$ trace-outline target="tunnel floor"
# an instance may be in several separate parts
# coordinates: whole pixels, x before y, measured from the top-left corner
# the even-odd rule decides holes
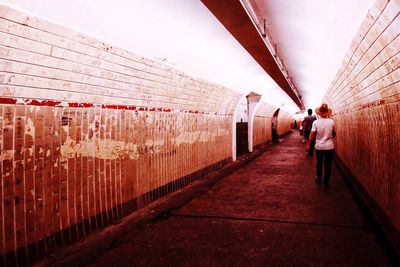
[[[270,147],[265,153],[179,208],[166,213],[152,221],[125,232],[109,251],[90,260],[90,266],[280,266],[391,266],[371,230],[368,226],[345,184],[338,169],[334,166],[330,189],[326,189],[314,183],[314,172],[315,158],[308,157],[305,152],[305,145],[301,143],[301,138],[297,132],[286,137],[284,142]]]

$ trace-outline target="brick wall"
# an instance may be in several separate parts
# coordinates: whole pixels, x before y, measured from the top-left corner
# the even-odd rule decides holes
[[[356,34],[346,55],[341,68],[335,77],[326,95],[326,100],[334,109],[334,118],[337,130],[337,154],[356,178],[367,199],[371,199],[370,204],[382,222],[387,220],[386,229],[398,248],[400,249],[400,145],[400,67],[400,15],[400,0],[378,0],[370,10]]]
[[[27,254],[34,258],[49,252],[55,247],[60,246],[110,224],[133,210],[177,189],[227,161],[231,158],[232,114],[240,95],[224,87],[191,77],[173,68],[114,47],[92,38],[0,5],[0,130],[1,159],[0,164],[1,189],[0,200],[0,254],[14,255],[15,250],[20,260],[26,260]]]

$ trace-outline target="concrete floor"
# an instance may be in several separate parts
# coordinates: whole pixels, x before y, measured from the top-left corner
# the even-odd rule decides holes
[[[179,208],[164,213],[156,219],[136,227],[131,227],[113,241],[113,245],[106,252],[91,258],[85,265],[94,266],[274,266],[391,266],[348,191],[338,170],[334,167],[331,188],[326,189],[313,183],[315,159],[307,156],[300,137],[297,132],[286,137],[284,142],[272,146],[258,158],[218,183]],[[61,261],[52,265],[68,265],[68,257]]]

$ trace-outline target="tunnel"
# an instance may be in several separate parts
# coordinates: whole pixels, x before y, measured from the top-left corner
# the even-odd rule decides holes
[[[194,0],[104,1],[0,0],[0,266],[400,266],[400,0],[289,0]],[[328,134],[333,159],[331,175],[321,183],[317,163],[322,158],[321,137],[327,126],[321,122],[328,121],[333,130]],[[310,124],[305,123],[309,109],[313,118]],[[304,143],[306,126],[311,141]]]

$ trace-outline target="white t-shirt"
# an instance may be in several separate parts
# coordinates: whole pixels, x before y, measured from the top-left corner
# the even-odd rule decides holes
[[[332,137],[334,126],[334,122],[332,119],[328,118],[321,117],[319,118],[313,122],[311,132],[315,132],[316,130],[316,137],[315,148],[318,150],[329,150],[334,149],[333,135]]]

